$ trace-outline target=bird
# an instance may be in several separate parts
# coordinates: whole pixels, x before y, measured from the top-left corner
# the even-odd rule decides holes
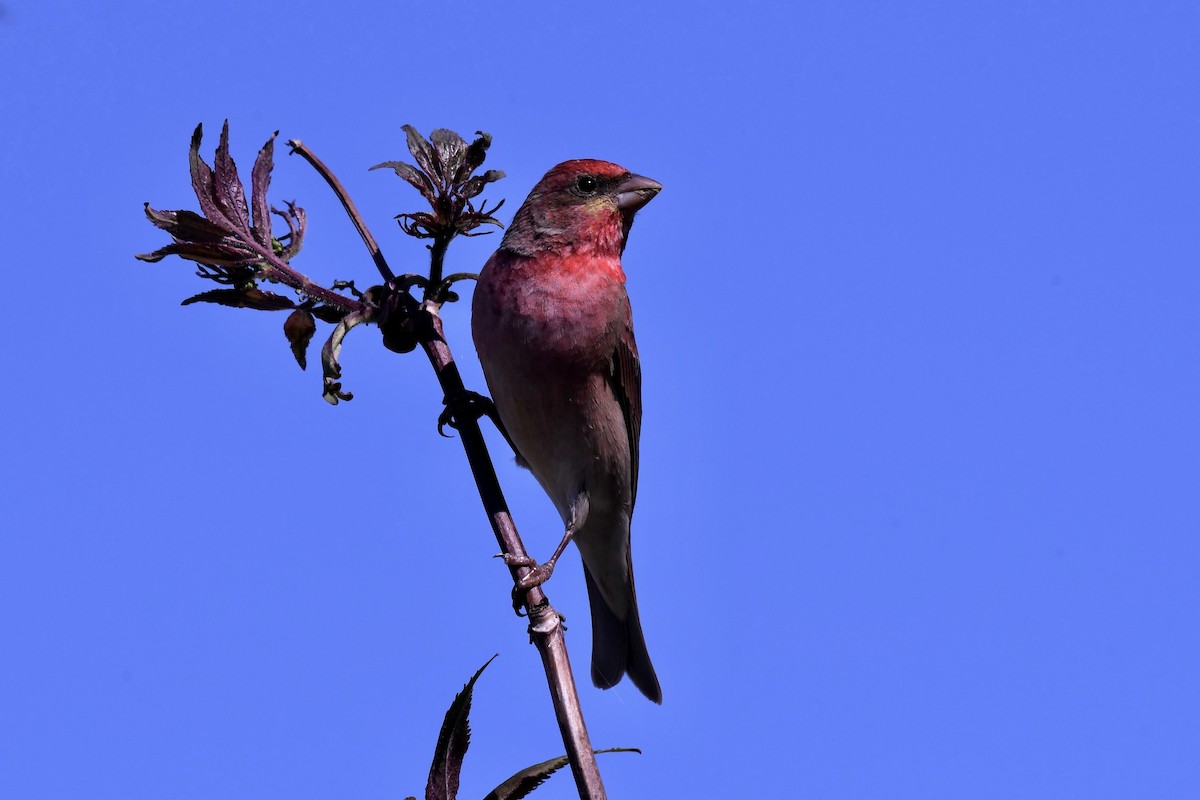
[[[591,678],[598,688],[612,688],[626,675],[647,698],[661,705],[663,694],[646,646],[637,605],[630,546],[630,527],[637,491],[642,404],[640,364],[621,259],[635,214],[663,189],[660,183],[604,160],[578,159],[557,164],[534,186],[479,275],[472,301],[472,335],[496,412],[517,455],[517,463],[531,471],[559,512],[566,532],[553,555],[522,578],[519,588],[526,590],[545,581],[572,539],[581,554],[592,622]]]

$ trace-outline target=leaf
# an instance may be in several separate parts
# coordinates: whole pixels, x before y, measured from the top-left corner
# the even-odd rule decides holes
[[[281,217],[287,225],[289,230],[287,244],[278,255],[284,262],[289,261],[299,253],[302,247],[306,226],[306,213],[303,208],[296,206],[294,202],[286,201],[287,211],[281,211],[276,208],[271,208],[272,212]]]
[[[249,211],[242,184],[236,170],[236,165],[229,154],[228,135],[228,119],[223,125],[217,149],[214,156],[213,185],[215,200],[238,230],[249,233],[250,229]]]
[[[452,183],[462,163],[467,147],[466,143],[459,134],[449,129],[439,128],[432,132],[430,138],[439,161],[439,174],[445,182]]]
[[[239,250],[236,245],[229,246],[222,244],[176,242],[165,246],[147,254],[139,254],[135,258],[149,262],[157,262],[169,255],[177,255],[185,259],[206,264],[235,267],[246,266],[261,260],[259,256]]]
[[[166,231],[178,239],[200,242],[218,242],[226,237],[226,231],[191,210],[167,211],[159,211],[152,208],[149,203],[145,203],[145,214],[156,227]]]
[[[521,800],[544,782],[555,772],[569,763],[569,758],[564,755],[523,769],[506,780],[489,793],[483,800]],[[615,752],[635,752],[640,754],[641,751],[635,748],[610,748],[601,750],[593,750],[595,754]]]
[[[480,166],[485,162],[486,153],[490,146],[492,139],[490,135],[481,131],[476,131],[478,138],[469,145],[464,155],[463,161],[454,177],[454,183],[460,185]]]
[[[273,165],[273,144],[280,131],[275,131],[259,151],[252,169],[251,180],[251,197],[253,224],[252,231],[257,241],[266,247],[270,247],[272,238],[270,217],[271,209],[266,197]]]
[[[254,226],[250,225],[250,212],[236,167],[228,151],[228,124],[226,120],[215,156],[216,169],[210,169],[199,153],[204,127],[199,124],[193,133],[189,150],[189,167],[193,186],[203,215],[190,211],[159,211],[146,204],[145,213],[153,224],[171,234],[175,242],[153,252],[136,256],[141,260],[155,262],[171,255],[217,267],[250,267],[260,268],[278,259],[285,262],[299,252],[306,225],[305,211],[288,202],[286,213],[271,209],[266,198],[271,172],[274,134],[261,149],[253,169]],[[274,252],[269,215],[273,211],[283,217],[288,225],[287,245]]]
[[[426,800],[455,800],[458,791],[462,762],[469,744],[470,732],[468,720],[474,684],[481,674],[496,656],[492,656],[471,678],[454,699],[446,713],[439,736],[426,788]]]
[[[432,178],[440,177],[438,169],[436,154],[427,140],[411,125],[404,125],[403,129],[406,134],[408,147],[421,169]]]
[[[425,173],[409,164],[399,161],[387,161],[371,167],[370,169],[390,168],[394,170],[397,175],[418,190],[431,205],[436,202],[436,190],[431,180]]]
[[[352,393],[342,391],[341,376],[341,369],[339,361],[340,353],[344,339],[350,330],[366,321],[370,310],[366,308],[346,315],[338,321],[322,349],[323,387],[323,398],[333,406],[342,401],[348,401],[353,399]]]
[[[182,301],[181,305],[188,305],[199,302],[213,303],[233,307],[272,311],[283,310],[296,307],[294,302],[283,296],[256,288],[247,289],[220,289],[207,291],[190,297]]]
[[[210,221],[225,229],[232,228],[231,223],[215,201],[213,191],[213,173],[199,153],[199,149],[202,138],[202,124],[198,124],[193,134],[189,150],[189,163],[193,189],[196,194],[203,215]]]
[[[505,177],[505,173],[500,170],[488,170],[484,174],[472,177],[464,183],[460,191],[460,195],[465,199],[469,199],[474,197],[481,193],[487,184],[497,181]]]
[[[569,763],[569,758],[565,755],[526,768],[513,775],[490,792],[483,800],[519,800],[525,797],[544,782],[555,772]]]
[[[347,312],[341,309],[326,305],[317,305],[309,309],[314,317],[328,323],[335,324],[339,322],[346,316]]]
[[[304,309],[296,309],[288,317],[283,326],[284,333],[289,342],[293,355],[302,370],[306,369],[306,354],[307,348],[316,331],[316,324],[312,313]]]

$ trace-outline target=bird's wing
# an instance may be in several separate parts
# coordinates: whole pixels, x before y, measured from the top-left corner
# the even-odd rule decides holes
[[[640,361],[632,328],[632,318],[625,298],[626,310],[623,323],[618,333],[616,345],[611,359],[609,381],[614,395],[621,407],[627,431],[630,455],[631,487],[631,506],[636,500],[639,464],[639,446],[642,409]]]

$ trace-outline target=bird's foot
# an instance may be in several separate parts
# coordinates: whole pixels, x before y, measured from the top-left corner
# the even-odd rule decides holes
[[[499,425],[499,417],[494,404],[490,398],[473,391],[464,389],[443,399],[445,407],[438,418],[438,431],[440,435],[449,438],[443,428],[448,427],[458,430],[460,422],[468,420],[474,421],[486,415]]]
[[[528,592],[534,588],[542,585],[550,578],[554,570],[555,563],[554,559],[539,565],[535,560],[528,556],[517,556],[510,554],[502,554],[501,556],[508,567],[528,567],[529,571],[518,580],[512,591],[513,606],[518,616],[522,616],[520,608],[525,604]]]

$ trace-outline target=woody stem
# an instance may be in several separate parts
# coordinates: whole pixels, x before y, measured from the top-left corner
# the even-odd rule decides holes
[[[367,227],[365,222],[341,182],[324,163],[305,145],[298,138],[287,141],[293,154],[298,154],[308,162],[329,185],[343,206],[352,223],[358,231],[384,281],[390,283],[395,277],[381,251],[377,242]]]
[[[541,587],[534,587],[525,594],[525,605],[529,615],[531,637],[541,656],[556,716],[580,797],[586,800],[602,800],[606,795],[586,726],[567,650],[560,615],[551,607]],[[528,556],[509,511],[477,419],[467,415],[455,422],[490,524],[503,553],[528,562]],[[455,397],[466,391],[461,376],[443,334],[441,317],[426,310],[419,317],[418,337],[435,371],[445,397]],[[510,570],[517,585],[531,569],[523,566],[511,566]]]

